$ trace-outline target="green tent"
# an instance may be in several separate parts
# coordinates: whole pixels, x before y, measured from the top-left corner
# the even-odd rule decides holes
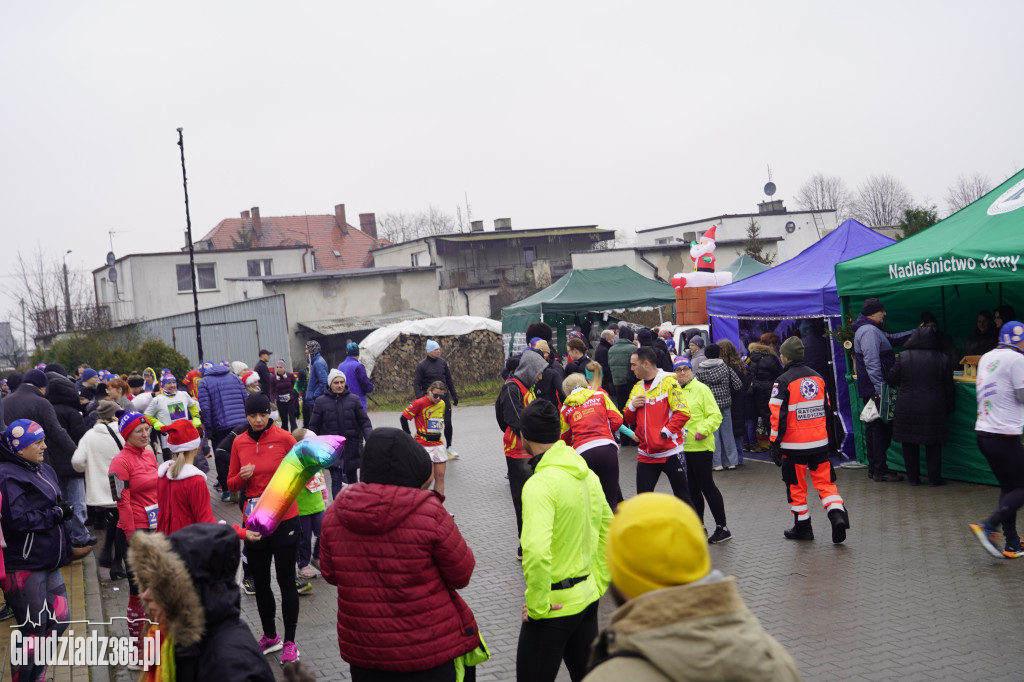
[[[738,282],[750,276],[771,268],[771,266],[755,260],[745,253],[743,253],[727,267],[723,269],[733,274],[732,282]]]
[[[526,346],[525,331],[529,324],[539,321],[547,323],[558,332],[558,349],[564,349],[566,329],[590,313],[592,320],[604,320],[609,312],[666,305],[675,303],[675,291],[670,285],[649,279],[626,266],[573,270],[548,287],[525,299],[502,309],[502,327],[503,341],[507,354],[517,353]]]
[[[977,312],[1006,304],[1015,307],[1018,320],[1024,313],[1024,169],[980,199],[924,231],[888,247],[836,265],[836,282],[847,324],[855,317],[866,297],[879,297],[887,309],[886,328],[894,332],[918,326],[922,310],[929,310],[937,316],[941,329],[952,336],[958,350],[974,329]],[[976,413],[975,384],[957,382],[956,407],[947,428],[948,443],[943,450],[944,476],[975,482],[996,483],[976,445],[973,430]],[[890,462],[901,468],[903,459],[898,444],[889,450]],[[862,439],[858,437],[858,453],[863,454]]]

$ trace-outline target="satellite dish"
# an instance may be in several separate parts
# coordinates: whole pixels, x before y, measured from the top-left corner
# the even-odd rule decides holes
[[[113,283],[117,283],[117,272],[116,268],[112,267],[108,270],[108,280]]]
[[[796,224],[792,221],[788,221],[785,226],[785,228],[786,232],[791,234],[791,233],[795,232],[796,228]]]
[[[115,265],[116,259],[115,254],[111,251],[109,251],[106,256],[106,264],[111,267]]]
[[[769,181],[764,187],[764,192],[767,196],[772,197],[776,192],[776,186],[773,182]]]

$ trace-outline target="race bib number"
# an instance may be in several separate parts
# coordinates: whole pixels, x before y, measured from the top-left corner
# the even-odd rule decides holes
[[[277,397],[278,402],[289,402],[291,397],[290,394],[284,394]]]
[[[254,510],[258,503],[260,498],[248,498],[243,511],[245,518],[249,518]]]
[[[158,513],[158,504],[155,504],[144,507],[145,513],[146,511],[148,525],[150,529],[157,529]]]
[[[312,493],[320,492],[326,489],[326,485],[325,478],[322,472],[318,472],[306,483],[306,489]]]
[[[439,434],[442,432],[444,424],[444,418],[429,418],[427,421],[427,432],[433,434]]]

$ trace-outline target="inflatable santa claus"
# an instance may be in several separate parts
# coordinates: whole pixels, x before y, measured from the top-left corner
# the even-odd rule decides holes
[[[691,242],[690,257],[694,264],[694,272],[688,273],[677,273],[671,279],[671,285],[678,290],[685,287],[708,287],[719,286],[731,283],[733,274],[729,272],[716,272],[714,252],[716,248],[715,235],[717,226],[714,225],[702,235],[699,241]]]

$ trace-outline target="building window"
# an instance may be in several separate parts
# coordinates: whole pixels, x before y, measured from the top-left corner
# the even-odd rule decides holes
[[[536,258],[536,246],[525,246],[523,250],[524,256],[524,263],[526,268],[529,269],[533,267],[534,262]]]
[[[201,291],[206,290],[215,290],[217,287],[216,283],[215,264],[196,264],[197,286],[197,290]],[[181,264],[176,266],[177,283],[179,292],[186,292],[192,289],[190,269],[188,264]]]
[[[411,265],[414,267],[425,267],[431,265],[429,255],[429,251],[425,250],[417,252],[411,254]]]
[[[247,260],[247,271],[249,277],[253,277],[268,276],[272,275],[272,259],[255,259],[251,260]]]
[[[675,241],[675,237],[662,237],[655,240],[655,245],[667,245],[671,244]]]

